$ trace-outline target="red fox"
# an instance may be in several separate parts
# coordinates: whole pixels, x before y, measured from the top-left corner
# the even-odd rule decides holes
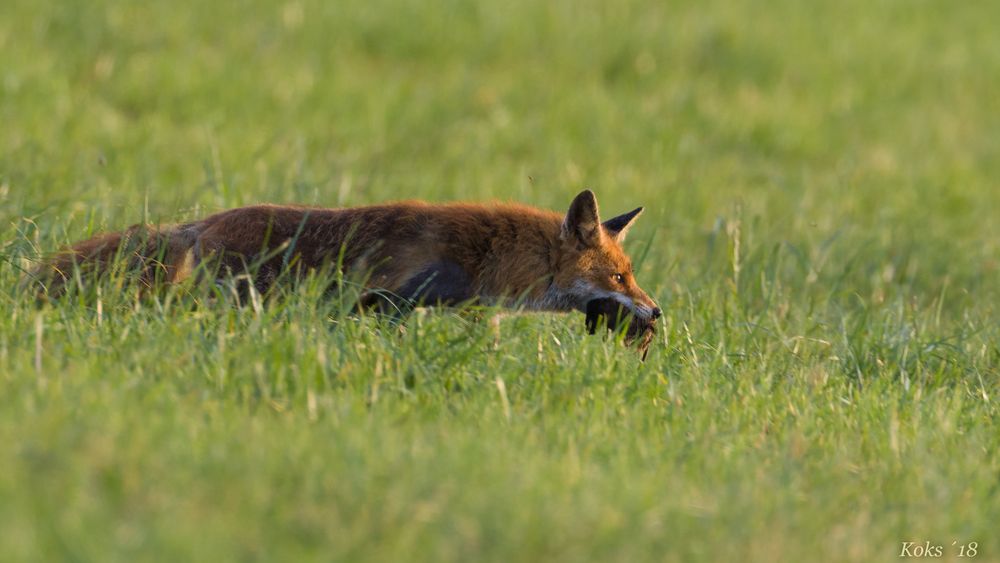
[[[604,315],[612,325],[610,303],[625,309],[643,327],[650,327],[662,313],[653,300],[639,287],[621,243],[642,207],[601,222],[595,194],[587,189],[575,197],[565,215],[517,204],[431,204],[413,201],[335,209],[294,206],[258,205],[228,210],[194,222],[165,226],[136,225],[123,232],[102,234],[77,244],[58,254],[38,272],[50,281],[49,292],[58,291],[78,272],[101,273],[119,256],[135,266],[143,283],[152,284],[156,279],[174,283],[193,276],[210,276],[217,280],[234,275],[250,279],[255,289],[264,294],[285,271],[301,272],[338,263],[344,269],[367,270],[370,296],[390,296],[431,305],[451,305],[467,302],[520,306],[531,310],[587,312]]]

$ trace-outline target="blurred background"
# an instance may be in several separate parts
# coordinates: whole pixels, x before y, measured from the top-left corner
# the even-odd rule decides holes
[[[1000,42],[995,31],[1000,5],[925,1],[749,2],[442,1],[140,2],[7,0],[0,9],[0,207],[7,216],[30,216],[58,237],[139,220],[170,221],[233,206],[268,201],[340,206],[403,198],[438,200],[512,199],[561,210],[581,187],[594,188],[607,214],[644,204],[648,209],[636,236],[676,244],[653,253],[660,268],[693,258],[676,254],[705,247],[705,238],[729,220],[753,221],[756,241],[794,245],[816,271],[830,242],[842,262],[872,244],[904,274],[917,248],[926,256],[917,264],[941,278],[956,255],[976,269],[995,270],[1000,136]]]

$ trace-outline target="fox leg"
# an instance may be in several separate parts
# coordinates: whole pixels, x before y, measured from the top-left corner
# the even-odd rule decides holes
[[[449,261],[440,261],[426,265],[415,274],[406,279],[399,287],[382,291],[374,290],[362,298],[362,306],[370,307],[375,306],[387,312],[404,312],[417,304],[451,306],[474,299],[476,295],[473,289],[471,277],[456,263]]]
[[[427,266],[417,274],[406,281],[396,292],[400,296],[413,302],[431,305],[453,305],[473,299],[475,295],[473,291],[471,277],[457,264],[450,261],[440,261]]]

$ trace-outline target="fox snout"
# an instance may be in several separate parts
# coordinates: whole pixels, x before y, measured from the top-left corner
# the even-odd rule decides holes
[[[662,316],[662,311],[651,299],[648,304],[637,304],[633,309],[633,313],[645,320],[650,321],[654,321],[658,319]]]
[[[662,311],[658,306],[650,297],[640,290],[638,295],[634,297],[625,296],[625,300],[619,300],[630,309],[633,315],[646,322],[652,322],[658,319],[662,316]]]

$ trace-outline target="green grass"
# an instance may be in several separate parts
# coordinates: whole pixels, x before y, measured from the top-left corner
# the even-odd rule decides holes
[[[957,543],[978,542],[978,560],[1000,560],[1000,221],[1000,33],[1000,3],[931,1],[619,2],[419,2],[414,0],[247,2],[148,2],[5,0],[0,6],[0,554],[9,560],[291,560],[504,561],[527,560],[882,561],[896,559],[905,540],[943,545],[945,559],[958,559]],[[141,221],[175,221],[258,201],[351,205],[394,199],[511,199],[561,210],[582,186],[595,189],[606,214],[647,206],[628,243],[642,284],[665,309],[662,329],[645,365],[629,349],[584,334],[581,316],[525,315],[504,318],[497,342],[491,325],[448,311],[411,317],[404,331],[373,318],[351,319],[309,290],[259,308],[237,308],[172,291],[144,301],[106,285],[100,295],[40,305],[18,287],[23,267],[67,242]]]

